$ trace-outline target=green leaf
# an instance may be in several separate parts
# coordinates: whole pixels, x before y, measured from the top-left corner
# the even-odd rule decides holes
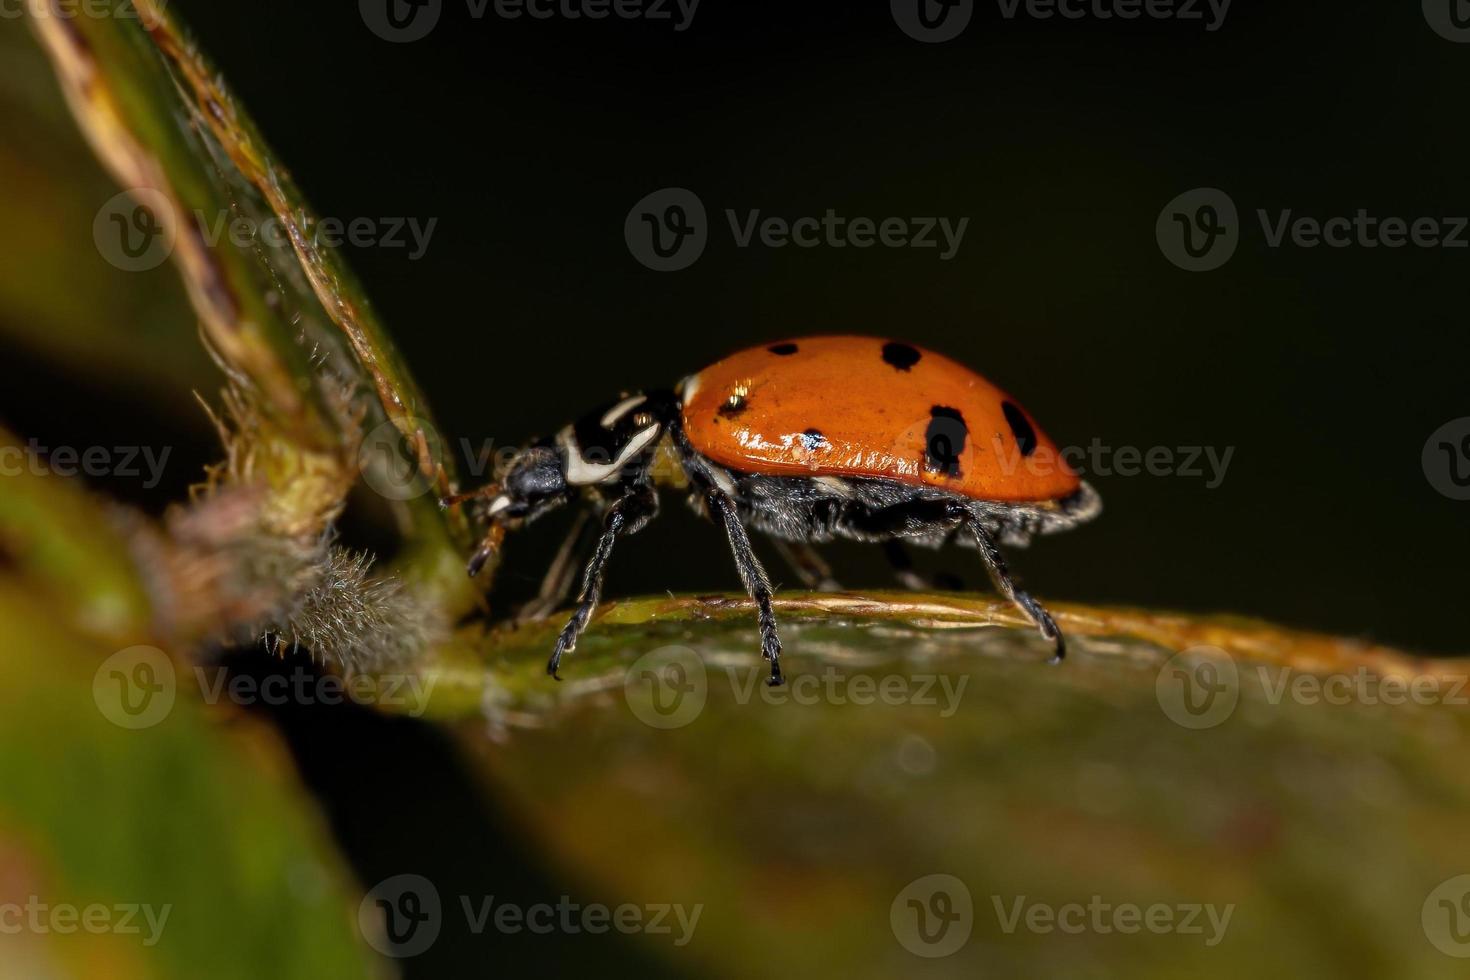
[[[355,930],[357,898],[321,824],[298,786],[282,747],[259,725],[242,718],[226,728],[206,719],[191,671],[154,647],[109,648],[76,635],[13,576],[0,576],[0,617],[7,639],[0,647],[0,746],[0,896],[0,900],[29,910],[20,933],[0,935],[0,954],[7,976],[225,978],[371,976],[374,959]],[[67,918],[91,907],[106,908],[101,931],[65,931]]]
[[[642,937],[672,965],[700,975],[763,976],[774,962],[793,975],[1233,977],[1291,975],[1461,977],[1448,915],[1432,898],[1438,885],[1470,870],[1470,721],[1463,663],[1416,659],[1389,649],[1242,620],[1058,605],[1052,609],[1073,640],[1067,663],[1046,666],[1049,649],[1004,606],[979,597],[875,594],[788,597],[781,606],[788,687],[767,689],[748,602],[725,597],[630,600],[607,606],[553,682],[541,670],[559,622],[463,639],[440,660],[431,714],[476,717],[461,732],[495,796],[513,808],[552,862],[605,901],[704,906],[692,940],[679,947],[671,934]],[[967,940],[942,959],[918,936],[917,907],[938,911],[962,899],[952,880],[960,881],[972,907]],[[1141,926],[1134,917],[1155,906],[1185,929]],[[468,669],[473,655],[485,666],[477,685]],[[950,898],[929,904],[937,880]]]
[[[21,19],[0,18],[0,116],[6,120],[7,139],[0,144],[0,184],[6,188],[5,220],[0,223],[0,253],[26,259],[0,264],[0,336],[63,365],[68,370],[178,411],[196,411],[190,389],[216,387],[218,374],[197,340],[198,323],[168,266],[144,272],[127,272],[107,262],[93,240],[98,213],[119,191],[86,145],[57,88],[50,66]]]

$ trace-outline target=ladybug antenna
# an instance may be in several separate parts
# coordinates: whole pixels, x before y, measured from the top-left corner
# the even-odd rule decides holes
[[[500,495],[502,489],[498,483],[492,483],[468,492],[441,497],[438,502],[441,509],[447,509],[467,503],[487,498],[492,499]]]

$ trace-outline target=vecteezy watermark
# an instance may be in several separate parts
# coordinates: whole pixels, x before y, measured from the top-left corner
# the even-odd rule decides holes
[[[130,0],[50,0],[45,5],[44,15],[64,20],[93,19],[139,20],[146,28],[152,29],[163,19],[169,0],[155,0],[145,9],[139,10]],[[37,0],[0,0],[0,20],[13,20],[26,16],[27,10],[37,4]]]
[[[363,436],[358,449],[358,465],[366,484],[386,499],[404,501],[428,494],[436,488],[424,476],[424,466],[433,467],[451,448],[428,419],[409,416],[396,421],[385,421],[375,426]],[[487,476],[503,473],[524,447],[516,443],[499,443],[491,437],[475,441],[461,436],[452,445],[458,455],[459,470],[467,479],[466,485],[482,482]],[[650,475],[672,475],[677,471],[678,461],[667,454],[656,454],[650,464]],[[591,447],[583,454],[589,465],[611,463],[613,454]]]
[[[385,421],[365,434],[359,446],[358,465],[366,484],[386,499],[397,501],[411,500],[430,492],[434,488],[424,474],[423,461],[444,459],[444,444],[437,430],[427,419],[407,417],[397,422]]]
[[[1424,673],[1409,675],[1386,674],[1362,665],[1349,670],[1326,672],[1299,671],[1288,666],[1261,664],[1242,669],[1225,651],[1212,647],[1193,647],[1168,659],[1156,677],[1156,697],[1165,714],[1178,725],[1192,729],[1214,728],[1229,719],[1237,708],[1244,679],[1251,679],[1265,704],[1275,705],[1290,703],[1306,706],[1397,706],[1470,705],[1470,674]]]
[[[166,262],[173,253],[179,233],[176,210],[167,195],[152,188],[140,187],[121,192],[111,198],[98,210],[93,222],[93,239],[99,254],[111,265],[128,272],[139,272],[154,269]]]
[[[32,894],[25,903],[13,902],[0,903],[0,935],[37,934],[74,934],[80,932],[96,935],[109,934],[142,936],[142,945],[151,948],[159,942],[173,907],[172,903],[156,906],[146,903],[89,904],[82,906],[69,903],[49,903]]]
[[[213,250],[225,241],[240,249],[294,249],[298,238],[320,249],[336,249],[348,244],[360,248],[378,248],[403,251],[410,262],[424,257],[438,223],[438,218],[395,217],[317,218],[300,209],[289,222],[276,216],[258,220],[226,209],[211,213],[196,209],[185,217],[202,243]],[[124,271],[146,271],[164,264],[175,250],[182,221],[171,199],[151,188],[136,188],[111,197],[98,211],[93,224],[94,243],[105,261]]]
[[[669,187],[650,193],[636,203],[627,214],[624,225],[625,242],[634,258],[647,267],[660,272],[678,271],[692,265],[703,253],[708,243],[709,224],[703,203],[697,195],[685,188]]]
[[[495,897],[461,895],[460,901],[470,932],[477,935],[492,927],[496,932],[506,934],[529,933],[539,935],[603,934],[614,931],[624,934],[639,934],[669,937],[674,947],[684,947],[690,942],[704,909],[703,904],[662,903],[605,905],[600,903],[580,903],[563,894],[554,905],[547,903],[522,904],[497,901]]]
[[[911,38],[926,43],[940,43],[954,39],[964,32],[974,15],[974,0],[890,0],[890,8],[893,19],[900,29]]]
[[[1335,672],[1324,674],[1298,672],[1289,668],[1259,665],[1255,668],[1266,702],[1275,705],[1288,701],[1298,704],[1339,706],[1354,705],[1420,706],[1441,705],[1470,705],[1469,675],[1418,674],[1412,676],[1382,675],[1361,666],[1349,672]]]
[[[1215,32],[1223,26],[1232,0],[996,0],[997,11],[1004,20],[1011,21],[1021,17],[1039,21],[1060,20],[1126,21],[1143,19],[1176,21],[1187,24],[1200,23],[1207,32]],[[974,15],[974,0],[890,0],[891,13],[896,23],[908,36],[925,43],[939,43],[954,39],[964,32]]]
[[[1098,895],[1092,895],[1086,903],[1073,902],[1057,905],[1031,901],[1025,895],[1009,897],[992,895],[991,900],[1001,930],[1008,935],[1021,930],[1038,934],[1060,933],[1075,935],[1086,933],[1105,935],[1116,933],[1128,935],[1146,932],[1159,935],[1172,934],[1201,937],[1206,947],[1214,947],[1223,940],[1235,908],[1233,903],[1220,906],[1210,903],[1153,903],[1145,905],[1129,902],[1111,902]]]
[[[658,729],[677,729],[692,723],[702,713],[708,698],[708,673],[701,657],[694,650],[681,646],[667,646],[642,655],[629,668],[624,677],[624,695],[631,712],[648,726]]]
[[[193,672],[204,702],[211,705],[226,702],[241,706],[324,705],[335,706],[347,703],[386,707],[413,718],[421,717],[427,710],[438,678],[415,673],[353,674],[342,675],[311,672],[298,667],[289,674],[273,674],[260,679],[244,675],[231,676],[228,668],[195,666]]]
[[[195,222],[205,243],[213,248],[225,240],[242,249],[260,246],[273,249],[287,249],[293,246],[292,228],[300,229],[307,240],[317,248],[334,249],[349,245],[359,248],[377,248],[403,251],[410,262],[424,258],[438,224],[439,218],[395,217],[318,218],[299,209],[290,223],[274,216],[258,221],[227,212],[217,212],[211,215],[201,211],[194,211]]]
[[[1071,446],[1053,450],[1039,445],[1027,451],[1015,441],[996,436],[993,441],[995,456],[1003,472],[1009,476],[1019,472],[1039,476],[1047,476],[1068,470],[1082,475],[1102,478],[1146,476],[1202,479],[1206,489],[1216,489],[1222,484],[1236,447],[1190,446],[1165,447],[1107,446],[1096,436],[1087,446]],[[944,454],[935,454],[935,458],[944,459]]]
[[[1239,223],[1234,201],[1224,192],[1215,188],[1198,188],[1178,195],[1164,206],[1156,222],[1156,238],[1162,252],[1169,261],[1187,271],[1210,271],[1223,265],[1234,254],[1239,242]]]
[[[1470,500],[1470,417],[1463,417],[1449,421],[1438,428],[1425,442],[1421,456],[1422,468],[1429,483],[1436,491],[1453,500]]]
[[[1421,925],[1426,936],[1434,947],[1445,955],[1458,958],[1470,958],[1470,874],[1461,874],[1443,881],[1428,894],[1421,908]]]
[[[767,685],[768,669],[762,662],[743,667],[725,663],[719,670],[709,669],[696,651],[678,645],[659,648],[638,658],[629,668],[624,679],[624,695],[631,712],[648,726],[661,729],[681,728],[695,722],[707,704],[712,678],[728,684],[736,704],[745,705],[756,699],[773,706],[792,705],[916,706],[935,709],[941,719],[954,716],[970,679],[968,675],[924,674],[846,674],[831,666],[795,674],[781,688]]]
[[[723,215],[735,248],[848,248],[864,249],[873,247],[935,250],[940,261],[952,259],[961,247],[970,219],[926,216],[878,218],[840,215],[830,207],[821,215],[790,217],[764,215],[760,209],[724,209]],[[703,254],[712,232],[703,201],[687,188],[671,187],[652,192],[638,201],[625,216],[624,237],[630,252],[637,261],[655,271],[667,272],[688,268]]]
[[[489,930],[502,934],[562,935],[618,933],[668,937],[675,947],[684,947],[691,941],[704,909],[703,904],[661,903],[611,905],[579,902],[564,894],[557,901],[526,904],[505,901],[493,895],[460,894],[456,903],[468,932],[478,936]],[[363,897],[358,914],[359,929],[368,943],[381,954],[396,958],[419,956],[435,943],[445,924],[446,910],[434,882],[418,874],[399,874],[380,882]]]
[[[1426,21],[1433,30],[1442,37],[1453,42],[1464,43],[1470,42],[1470,5],[1464,0],[1422,0],[1422,10]]]
[[[970,891],[962,880],[952,875],[940,873],[923,876],[906,885],[895,897],[890,906],[890,926],[897,941],[909,952],[924,958],[942,958],[953,954],[963,947],[970,937],[974,923],[974,908]]]
[[[1224,651],[1214,647],[1195,646],[1174,655],[1164,663],[1156,677],[1156,698],[1166,716],[1181,727],[1198,730],[1217,727],[1233,714],[1240,697],[1239,670],[1233,659]]]
[[[1201,23],[1207,32],[1215,32],[1222,27],[1231,5],[1231,0],[996,0],[1002,17],[1010,21],[1021,15],[1036,20],[1064,19],[1069,20],[1170,20],[1185,23]]]
[[[672,26],[674,32],[683,32],[691,26],[701,0],[465,0],[466,13],[472,20],[481,20],[490,15],[509,21],[528,20],[598,21],[607,19],[636,20]],[[373,34],[391,43],[409,43],[426,38],[439,24],[445,9],[444,0],[359,0],[359,11],[364,23]]]
[[[1299,215],[1291,208],[1269,210],[1258,208],[1254,213],[1265,246],[1274,250],[1290,247],[1305,249],[1396,249],[1406,247],[1425,249],[1461,249],[1470,247],[1470,217],[1461,215],[1397,216],[1375,214],[1362,207],[1349,214],[1318,216]],[[1175,265],[1188,271],[1210,271],[1223,265],[1232,257],[1246,228],[1239,220],[1234,200],[1218,188],[1197,188],[1175,197],[1161,211],[1156,222],[1156,235],[1161,252]]]
[[[117,652],[105,660],[94,673],[93,690],[94,702],[103,716],[117,726],[131,730],[150,728],[165,719],[173,708],[177,691],[176,673],[171,659],[159,648],[148,646],[135,646]]]
[[[428,878],[415,874],[400,874],[381,881],[366,894],[360,903],[358,913],[359,931],[369,945],[383,955],[395,958],[406,958],[419,955],[431,947],[437,939],[443,924],[443,910],[438,890]]]
[[[817,705],[896,706],[911,705],[936,709],[939,717],[947,719],[955,714],[970,679],[968,675],[952,676],[945,674],[889,674],[878,676],[863,674],[845,674],[828,665],[819,672],[801,672],[792,677],[781,687],[770,687],[765,681],[769,673],[764,666],[757,665],[743,671],[729,666],[724,668],[737,704],[744,705],[757,698],[767,704],[811,706]]]
[[[261,679],[243,675],[231,676],[227,668],[194,666],[191,675],[198,687],[200,700],[209,705],[227,702],[240,706],[322,705],[333,706],[348,703],[389,707],[412,717],[421,717],[428,709],[437,679],[412,673],[350,674],[316,674],[297,667],[289,674],[274,674]],[[105,660],[93,676],[93,698],[99,710],[111,723],[130,730],[149,729],[163,722],[170,715],[178,697],[179,676],[169,656],[154,646],[137,646],[122,650]]]
[[[45,447],[32,437],[22,446],[0,446],[0,478],[25,475],[42,476],[51,475],[68,478],[83,475],[95,478],[114,477],[129,479],[144,478],[143,489],[155,489],[161,481],[172,447],[104,446],[79,447],[67,446]]]

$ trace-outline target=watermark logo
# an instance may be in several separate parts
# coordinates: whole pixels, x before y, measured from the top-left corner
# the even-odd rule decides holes
[[[1463,874],[1445,880],[1433,889],[1426,898],[1421,909],[1421,922],[1425,935],[1436,949],[1448,956],[1459,958],[1470,958],[1470,874]]]
[[[669,187],[654,192],[639,200],[628,213],[624,226],[624,237],[631,254],[643,265],[655,271],[664,272],[678,271],[689,267],[702,255],[708,243],[709,225],[704,205],[695,193],[685,188]]]
[[[1453,42],[1462,43],[1470,42],[1470,3],[1465,0],[1422,0],[1422,8],[1425,19],[1431,28],[1442,37]]]
[[[955,257],[970,223],[969,217],[907,216],[872,217],[843,215],[828,207],[823,214],[792,217],[766,214],[759,208],[723,209],[723,216],[735,248],[862,249],[874,248],[934,250],[941,262]],[[689,267],[703,254],[713,230],[701,198],[685,188],[666,188],[642,198],[625,217],[624,236],[631,254],[646,267],[662,272],[677,271]]]
[[[937,216],[891,216],[880,218],[841,215],[829,207],[822,216],[808,215],[790,219],[773,215],[763,215],[761,209],[749,209],[743,214],[727,207],[724,212],[735,246],[742,249],[758,246],[777,249],[793,246],[803,249],[822,247],[835,249],[880,247],[892,249],[936,249],[939,261],[949,261],[958,253],[970,221],[968,217],[953,218]]]
[[[1178,268],[1193,272],[1211,271],[1225,264],[1233,255],[1239,243],[1240,233],[1237,210],[1231,196],[1216,188],[1203,187],[1187,191],[1175,197],[1161,211],[1156,222],[1156,237],[1163,255]]]
[[[1206,32],[1215,32],[1224,25],[1232,0],[997,0],[1003,19],[1012,20],[1022,13],[1030,19],[1046,21],[1055,18],[1073,21],[1088,19],[1101,21],[1145,19],[1203,23]]]
[[[992,440],[992,450],[1003,472],[1009,475],[1019,472],[1044,477],[1067,471],[1086,477],[1112,478],[1146,476],[1160,478],[1200,479],[1207,490],[1217,489],[1222,484],[1237,447],[1193,446],[1109,446],[1095,436],[1087,446],[1073,445],[1054,450],[1044,446],[1035,446],[1028,455],[1015,439],[997,435]]]
[[[1421,462],[1425,476],[1432,487],[1445,497],[1455,500],[1470,500],[1470,417],[1462,417],[1443,424],[1429,437],[1422,450]]]
[[[1058,905],[1029,901],[1027,896],[1017,896],[1008,901],[996,894],[991,899],[1001,930],[1008,936],[1020,930],[1044,935],[1056,932],[1073,935],[1091,932],[1098,935],[1151,933],[1158,935],[1170,934],[1201,936],[1206,947],[1214,947],[1223,940],[1235,908],[1234,903],[1221,906],[1202,903],[1155,903],[1145,906],[1130,902],[1114,903],[1099,895],[1092,895],[1087,903],[1073,902]]]
[[[348,703],[364,706],[386,707],[412,718],[422,717],[428,710],[437,678],[413,673],[349,674],[319,673],[296,668],[289,674],[271,674],[262,679],[246,675],[231,676],[227,668],[195,666],[193,670],[203,702],[213,705],[224,701],[243,707],[261,704],[274,707],[289,705],[332,707]]]
[[[904,33],[915,40],[925,43],[942,43],[958,37],[969,25],[974,13],[974,0],[891,0],[890,6],[894,21]]]
[[[1297,672],[1288,667],[1273,668],[1260,664],[1256,669],[1261,690],[1267,702],[1276,705],[1286,701],[1308,706],[1344,706],[1348,705],[1389,706],[1470,705],[1466,692],[1470,676],[1464,675],[1422,673],[1413,675],[1379,674],[1362,665],[1350,673],[1337,672],[1326,674]]]
[[[614,18],[621,20],[641,20],[656,24],[671,24],[675,33],[682,33],[692,25],[701,0],[464,0],[465,12],[470,19],[478,21],[492,15],[502,20],[517,21],[526,18],[538,21],[598,21]],[[393,43],[411,43],[427,37],[439,24],[443,11],[443,0],[359,0],[360,13],[365,24],[378,37]]]
[[[1174,655],[1161,668],[1156,679],[1156,697],[1166,716],[1181,727],[1197,730],[1219,726],[1233,714],[1240,696],[1239,670],[1233,659],[1220,648],[1197,645]]]
[[[437,25],[442,15],[443,0],[359,0],[359,10],[364,23],[373,34],[390,43],[411,43],[427,37]]]
[[[171,660],[163,651],[151,646],[135,646],[120,651],[107,658],[93,675],[93,698],[100,712],[107,720],[124,729],[137,730],[149,728],[162,722],[171,712],[177,693],[176,674]]]
[[[50,0],[44,3],[38,3],[34,0],[0,0],[0,20],[15,20],[25,16],[28,8],[39,10],[45,8],[45,15],[64,21],[81,19],[98,20],[110,19],[139,21],[145,29],[152,30],[164,21],[169,0],[154,0],[148,9],[141,10],[130,0],[119,2],[112,0]]]
[[[644,20],[654,23],[670,23],[677,34],[690,28],[701,0],[468,0],[470,15],[477,19],[483,17],[487,6],[492,6],[497,17],[511,21],[525,17],[543,21],[557,19],[572,21],[587,20],[602,20],[612,17],[623,20]]]
[[[25,932],[36,934],[72,934],[83,932],[94,935],[109,934],[142,936],[142,946],[151,948],[159,942],[173,907],[172,903],[156,907],[146,903],[90,904],[82,907],[69,903],[49,903],[32,894],[24,904],[17,902],[0,903],[0,935],[15,935]]]
[[[1470,215],[1381,215],[1364,208],[1325,216],[1303,215],[1290,208],[1255,208],[1254,214],[1263,245],[1272,251],[1290,248],[1307,250],[1334,249],[1394,250],[1409,247],[1421,249],[1470,249]],[[1156,235],[1161,251],[1173,264],[1189,271],[1212,271],[1229,260],[1247,229],[1239,220],[1235,204],[1229,196],[1216,188],[1198,188],[1174,198],[1161,212],[1156,223]]]
[[[674,947],[684,947],[691,941],[704,908],[702,903],[691,905],[680,903],[621,904],[614,907],[599,903],[582,904],[563,894],[555,905],[545,902],[528,905],[499,901],[494,895],[478,896],[460,895],[460,904],[465,916],[468,930],[475,935],[481,935],[490,925],[501,934],[574,935],[583,933],[604,934],[614,930],[620,933],[671,937]]]
[[[942,958],[953,954],[963,947],[970,937],[974,923],[973,898],[963,880],[948,874],[931,874],[915,880],[898,893],[890,906],[890,924],[895,938],[909,952],[924,958]]]
[[[725,671],[737,704],[744,705],[758,697],[764,703],[777,706],[789,704],[806,707],[820,705],[864,707],[874,705],[936,708],[940,718],[947,719],[956,715],[971,676],[963,674],[956,677],[946,674],[889,674],[878,676],[862,673],[847,673],[829,665],[819,672],[805,671],[798,673],[781,686],[773,687],[766,683],[768,672],[764,665],[759,664],[743,671],[733,666],[726,666]]]
[[[666,646],[639,657],[628,669],[624,683],[625,698],[633,714],[650,727],[664,730],[680,728],[692,723],[702,712],[708,699],[708,675],[702,658],[693,650],[682,646]]]
[[[94,220],[94,243],[105,261],[129,273],[150,270],[162,265],[174,252],[181,223],[186,220],[200,243],[211,250],[227,243],[245,252],[265,249],[290,253],[303,244],[319,249],[341,249],[345,244],[362,249],[372,248],[402,252],[411,263],[425,257],[439,223],[437,218],[395,217],[320,218],[300,209],[291,214],[256,216],[228,209],[208,211],[199,208],[182,215],[165,194],[146,187],[117,194],[102,206]]]
[[[95,478],[112,477],[143,480],[143,489],[155,489],[162,480],[173,447],[123,446],[43,446],[36,438],[29,438],[24,446],[0,446],[0,477],[17,477],[25,474],[69,478],[84,475]]]
[[[141,187],[122,192],[109,199],[98,212],[94,220],[93,231],[94,241],[99,253],[111,265],[126,272],[141,272],[157,268],[169,259],[174,250],[177,239],[177,215],[170,199],[156,189]]]
[[[441,901],[437,889],[429,879],[416,874],[401,874],[383,880],[365,895],[359,907],[358,920],[360,932],[371,947],[383,955],[395,958],[406,958],[419,955],[429,949],[439,937],[443,919]]]
[[[436,429],[425,419],[408,417],[399,422],[385,421],[366,433],[359,447],[358,464],[365,483],[387,500],[407,501],[429,493],[432,487],[423,474],[419,462],[421,458],[444,459],[444,445]]]

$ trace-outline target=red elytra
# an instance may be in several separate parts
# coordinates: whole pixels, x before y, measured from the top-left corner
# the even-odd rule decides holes
[[[683,430],[693,448],[714,462],[740,471],[782,475],[882,478],[909,485],[942,489],[980,501],[1045,503],[1077,493],[1082,483],[1052,442],[1013,398],[969,368],[943,355],[908,344],[862,336],[825,336],[798,339],[744,350],[723,359],[685,381],[682,400]]]

